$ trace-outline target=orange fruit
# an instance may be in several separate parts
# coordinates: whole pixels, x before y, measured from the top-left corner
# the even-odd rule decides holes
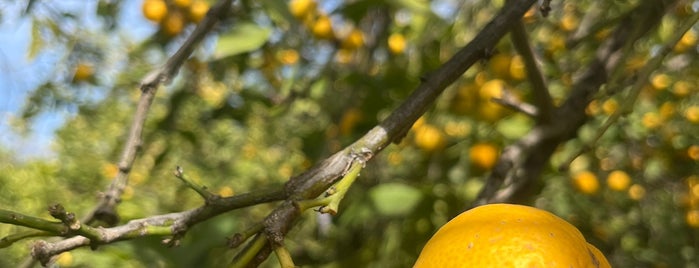
[[[615,191],[625,191],[629,186],[631,182],[631,179],[629,175],[625,172],[621,170],[615,170],[608,175],[607,180],[607,184],[609,188]]]
[[[686,222],[690,227],[695,228],[699,228],[699,210],[695,209],[696,210],[691,210],[686,213],[686,219],[685,217]]]
[[[182,8],[186,8],[190,6],[192,4],[192,0],[173,0],[173,3],[177,6]]]
[[[349,34],[342,42],[341,46],[346,49],[353,50],[361,47],[364,43],[364,35],[362,31],[358,29],[354,28]]]
[[[194,0],[194,1],[189,7],[188,13],[188,17],[191,22],[197,23],[201,21],[206,15],[209,10],[210,7],[208,3],[202,0]]]
[[[317,3],[313,0],[293,0],[289,2],[289,10],[292,15],[297,18],[304,18],[309,15],[314,13],[317,5]]]
[[[583,171],[576,173],[573,177],[573,184],[577,190],[585,194],[591,195],[596,193],[599,189],[599,182],[597,176],[593,173],[589,171]]]
[[[92,77],[94,73],[94,69],[93,68],[90,64],[80,62],[75,68],[73,79],[74,82],[78,82],[85,81]]]
[[[628,190],[628,194],[630,199],[638,201],[642,199],[645,196],[646,192],[645,188],[642,186],[638,184],[633,184]]]
[[[427,124],[423,124],[418,127],[414,128],[415,133],[414,137],[414,141],[417,147],[421,148],[425,151],[430,152],[438,150],[443,148],[445,144],[445,137],[439,129],[434,126]]]
[[[183,30],[185,25],[185,21],[183,15],[179,12],[173,12],[168,14],[165,18],[161,23],[161,27],[164,33],[169,36],[174,36],[178,34]]]
[[[441,267],[513,267],[517,268],[552,267],[612,267],[600,251],[588,243],[576,227],[549,212],[533,207],[509,204],[491,204],[474,208],[459,215],[440,228],[424,247],[415,264],[414,268]]]
[[[687,107],[684,111],[684,117],[689,121],[693,123],[699,123],[699,106],[689,106],[691,107]]]
[[[332,23],[330,19],[327,15],[320,15],[317,20],[313,24],[311,30],[315,37],[321,39],[330,39],[334,38],[334,34],[332,26]]]
[[[471,163],[483,169],[488,170],[492,168],[495,164],[497,160],[498,156],[498,150],[496,146],[492,144],[486,143],[479,143],[472,146],[469,150],[469,156]]]
[[[406,42],[405,38],[402,34],[398,33],[394,33],[389,36],[387,43],[388,43],[388,45],[389,51],[393,54],[402,54],[405,50],[406,46]]]
[[[167,5],[164,0],[145,0],[142,5],[142,12],[145,18],[151,21],[155,22],[159,22],[164,19],[168,12]]]

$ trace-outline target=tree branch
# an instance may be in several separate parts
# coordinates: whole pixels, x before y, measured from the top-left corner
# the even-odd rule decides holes
[[[538,65],[523,23],[519,20],[512,28],[510,35],[514,47],[522,58],[526,68],[526,74],[531,84],[534,103],[537,107],[536,120],[539,124],[546,124],[550,122],[553,114],[554,107],[552,98],[549,93],[544,77]]]
[[[196,47],[213,28],[216,23],[222,18],[229,9],[233,0],[219,0],[215,5],[211,7],[205,18],[199,23],[193,32],[175,54],[171,56],[163,66],[146,75],[140,84],[141,94],[127,140],[123,148],[121,156],[118,162],[118,172],[97,206],[83,218],[83,222],[90,224],[96,220],[102,221],[111,227],[120,220],[115,209],[128,182],[128,176],[142,142],[142,133],[147,115],[160,83],[169,83],[176,74],[184,62],[192,53]]]
[[[613,72],[620,63],[619,59],[625,45],[634,42],[642,37],[649,31],[658,25],[664,14],[676,0],[659,1],[643,2],[633,9],[618,26],[611,38],[607,39],[597,50],[596,57],[592,60],[583,74],[575,81],[571,92],[561,107],[554,111],[555,116],[550,124],[536,126],[524,137],[518,142],[505,148],[503,154],[489,176],[486,184],[479,194],[474,205],[496,202],[527,202],[532,193],[540,190],[540,182],[539,177],[554,151],[561,143],[575,137],[578,130],[587,120],[585,109],[594,96],[608,79],[608,74]],[[498,192],[503,184],[507,186]]]
[[[492,50],[496,43],[508,32],[515,21],[519,21],[524,14],[536,1],[532,0],[508,2],[492,20],[481,30],[477,36],[449,60],[427,77],[421,85],[395,110],[382,122],[354,143],[303,173],[292,178],[286,185],[286,190],[291,200],[298,200],[314,198],[330,187],[347,169],[360,154],[363,161],[367,161],[391,143],[400,141],[405,135],[415,121],[419,118],[444,90],[449,85],[457,79],[471,66],[486,56],[486,51]],[[269,241],[249,265],[256,266],[267,258],[272,251],[271,243],[276,246],[281,245],[286,234],[300,214],[299,209],[290,202],[284,202],[268,215],[265,220],[265,231]]]

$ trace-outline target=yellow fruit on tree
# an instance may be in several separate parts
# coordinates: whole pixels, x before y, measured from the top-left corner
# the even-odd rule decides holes
[[[629,175],[625,172],[621,170],[615,170],[608,175],[607,180],[607,184],[609,188],[615,191],[625,191],[629,186],[631,182],[631,179]]]
[[[583,171],[576,173],[573,177],[573,184],[577,190],[585,194],[591,195],[596,193],[599,189],[599,182],[597,176],[593,173],[589,171]]]
[[[684,115],[687,120],[693,123],[699,123],[699,106],[691,106],[687,108],[686,108],[684,112]]]
[[[445,144],[445,138],[443,134],[439,129],[434,126],[427,124],[422,124],[421,126],[414,128],[415,133],[414,138],[415,144],[417,146],[425,151],[430,152],[438,150],[443,148]]]
[[[526,67],[521,56],[517,55],[512,57],[509,67],[509,74],[512,79],[518,80],[522,80],[526,78]]]
[[[560,27],[565,31],[569,32],[574,30],[578,27],[579,23],[579,20],[575,14],[568,12],[563,17],[560,22]]]
[[[690,30],[690,31],[686,32],[679,41],[674,47],[673,50],[678,53],[681,53],[686,51],[697,44],[697,35],[694,31]]]
[[[347,37],[343,40],[341,46],[346,49],[353,50],[361,47],[364,43],[364,35],[362,31],[356,28],[351,31]]]
[[[164,33],[169,36],[173,36],[177,35],[183,31],[185,24],[185,20],[183,15],[179,12],[170,12],[166,17],[161,23],[161,28]]]
[[[484,100],[488,100],[488,101],[492,98],[502,98],[503,92],[507,84],[502,80],[498,79],[494,79],[486,82],[482,85],[479,91],[479,96]]]
[[[78,82],[85,81],[89,79],[93,76],[94,72],[92,65],[85,63],[81,62],[76,65],[74,73],[73,80],[74,82]]]
[[[424,247],[415,264],[414,268],[439,267],[465,267],[496,268],[503,267],[524,268],[587,267],[594,268],[611,267],[601,252],[587,242],[578,229],[569,223],[549,212],[532,207],[508,204],[491,204],[474,208],[459,215],[440,228]]]
[[[164,19],[168,12],[167,5],[164,0],[144,0],[142,7],[142,11],[145,18],[151,21],[156,22],[160,22]]]
[[[209,10],[210,6],[209,5],[206,1],[202,0],[194,0],[194,2],[189,6],[188,13],[188,17],[191,22],[197,23],[201,21],[206,15]]]
[[[510,73],[510,65],[512,57],[508,54],[500,53],[493,56],[488,60],[488,64],[489,70],[495,77],[499,78],[503,78],[503,79],[508,77]]]
[[[177,6],[182,8],[186,8],[190,6],[192,4],[192,0],[173,0],[173,3]]]
[[[637,201],[642,199],[645,195],[646,191],[644,187],[638,184],[635,184],[628,188],[628,194],[630,199],[635,200]]]
[[[699,209],[695,209],[691,210],[686,213],[686,217],[685,219],[687,224],[691,227],[695,228],[699,228]]]
[[[293,0],[289,2],[289,10],[292,15],[297,18],[301,19],[305,18],[310,15],[311,15],[315,12],[317,4],[314,0]]]
[[[406,42],[405,38],[402,34],[398,33],[394,33],[389,36],[387,43],[388,43],[388,45],[389,51],[393,54],[400,54],[404,52],[406,47]]]
[[[320,15],[317,19],[312,25],[312,26],[311,30],[315,37],[321,39],[330,39],[334,38],[334,34],[332,26],[332,23],[330,19],[327,15]]]
[[[491,169],[495,164],[498,157],[498,149],[495,145],[488,143],[478,143],[469,148],[469,159],[474,165],[486,170]]]
[[[691,145],[687,150],[687,154],[689,157],[691,159],[695,161],[699,161],[699,145]]]
[[[663,90],[667,88],[670,84],[672,82],[670,77],[666,74],[657,74],[653,76],[652,77],[650,81],[652,86],[657,90]]]

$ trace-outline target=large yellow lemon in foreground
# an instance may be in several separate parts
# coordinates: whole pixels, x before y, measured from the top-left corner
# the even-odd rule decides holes
[[[562,219],[546,211],[527,206],[507,204],[492,204],[474,208],[459,215],[440,228],[424,247],[414,267],[418,268],[431,267],[476,267],[487,268],[491,267],[530,268],[540,267],[545,268],[563,267],[568,268],[592,268],[611,267],[601,252],[587,242],[583,236],[574,226]]]

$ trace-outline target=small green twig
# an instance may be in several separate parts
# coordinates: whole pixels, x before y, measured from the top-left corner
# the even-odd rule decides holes
[[[283,245],[279,245],[274,248],[274,251],[276,255],[281,267],[284,268],[293,268],[296,266],[295,265],[291,256],[288,250]]]
[[[237,268],[246,267],[247,265],[265,245],[267,241],[266,236],[262,233],[258,233],[253,240],[249,243],[247,247],[242,250],[231,262],[230,268]]]
[[[229,248],[236,248],[252,236],[258,233],[263,230],[263,225],[259,223],[257,223],[244,231],[241,233],[237,233],[226,239],[228,240],[227,244]]]
[[[55,235],[54,233],[45,231],[35,230],[31,230],[23,232],[9,235],[0,239],[0,249],[5,248],[10,246],[15,242],[28,238],[37,237],[51,236]]]
[[[207,190],[206,186],[202,186],[195,183],[185,176],[183,169],[181,166],[177,166],[174,175],[179,179],[188,187],[194,190],[195,191],[208,203],[212,200],[216,199],[217,195],[214,194]]]
[[[351,164],[351,167],[347,173],[333,188],[334,193],[327,197],[330,202],[326,205],[319,208],[320,213],[330,213],[331,215],[335,215],[339,209],[339,204],[351,186],[359,175],[360,172],[364,165],[364,161],[356,161]]]

